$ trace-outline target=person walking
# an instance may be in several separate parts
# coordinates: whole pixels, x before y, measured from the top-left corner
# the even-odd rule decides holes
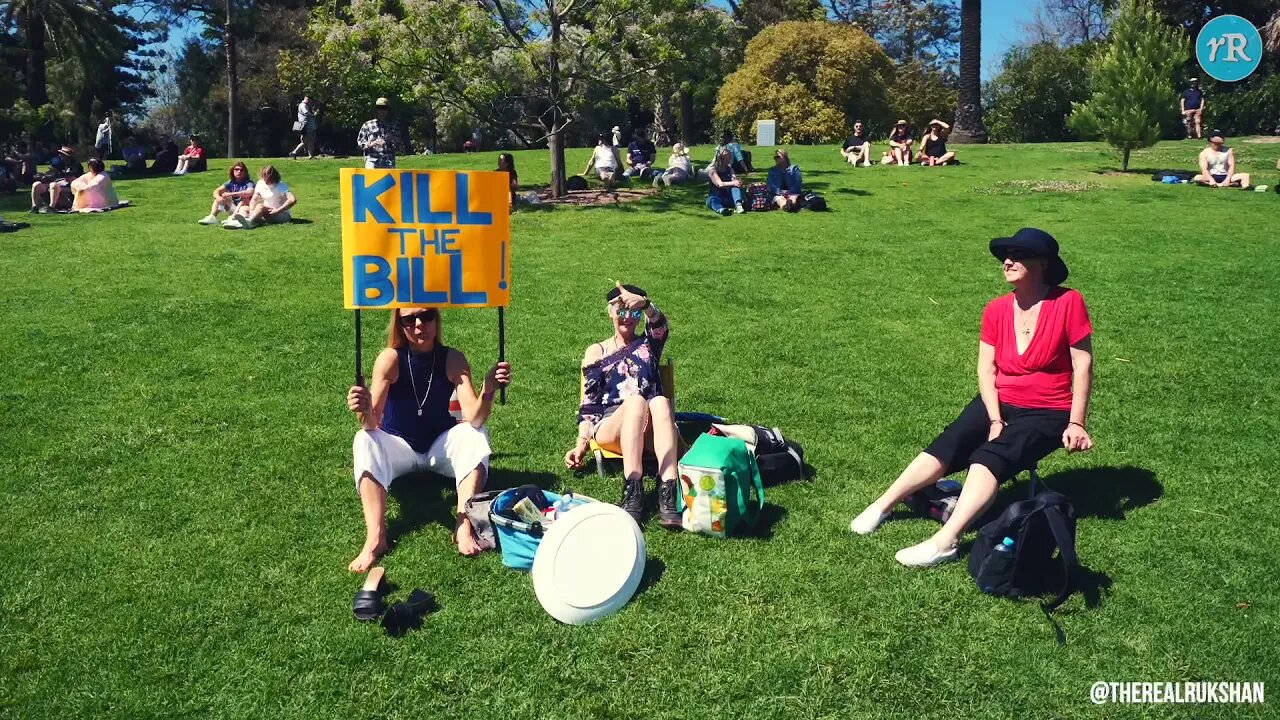
[[[379,97],[375,103],[375,118],[364,123],[358,132],[357,143],[364,156],[366,169],[396,168],[396,151],[400,145],[399,136],[395,127],[389,120],[390,110],[390,102],[386,97]]]
[[[315,159],[315,142],[317,127],[317,122],[313,102],[309,96],[305,94],[297,108],[297,117],[292,129],[299,134],[299,141],[296,147],[290,153],[291,158],[296,159],[301,152],[305,149],[308,159]]]

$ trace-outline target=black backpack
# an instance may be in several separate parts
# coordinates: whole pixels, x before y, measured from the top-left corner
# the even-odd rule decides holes
[[[585,177],[579,175],[575,175],[566,179],[566,189],[570,191],[583,191],[588,189],[588,183]]]
[[[1072,594],[1074,574],[1078,567],[1075,545],[1076,522],[1073,509],[1067,497],[1053,491],[1044,491],[1027,500],[1013,503],[996,518],[982,527],[969,555],[969,571],[979,589],[988,594],[1017,598],[1057,593],[1052,601],[1042,604],[1042,609],[1047,613],[1057,609]]]
[[[825,198],[820,194],[813,192],[806,192],[802,198],[804,206],[810,210],[817,211],[824,211],[828,208]]]

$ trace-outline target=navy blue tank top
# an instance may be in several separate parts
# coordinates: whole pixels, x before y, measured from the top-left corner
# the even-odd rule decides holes
[[[454,388],[447,375],[446,364],[449,348],[438,345],[432,352],[415,353],[406,348],[397,348],[398,380],[390,386],[380,426],[385,431],[405,439],[416,452],[427,453],[436,439],[458,423],[448,410]]]

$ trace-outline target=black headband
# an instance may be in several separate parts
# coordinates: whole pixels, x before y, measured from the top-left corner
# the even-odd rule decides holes
[[[647,294],[643,289],[633,285],[625,284],[621,287],[629,292],[630,292],[647,298]],[[606,293],[606,301],[612,301],[616,299],[620,296],[621,292],[616,285]]]

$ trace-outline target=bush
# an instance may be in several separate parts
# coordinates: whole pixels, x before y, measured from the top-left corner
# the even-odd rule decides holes
[[[919,134],[931,119],[937,118],[952,124],[957,102],[957,77],[952,73],[944,72],[918,62],[913,62],[899,66],[892,92],[892,105],[895,118],[907,119]],[[878,135],[888,135],[890,127],[872,126],[871,130]]]
[[[776,119],[782,144],[834,142],[846,136],[857,117],[870,125],[885,126],[889,117],[888,90],[895,76],[893,64],[878,43],[857,27],[826,22],[783,22],[765,29],[748,44],[743,65],[727,77],[718,94],[715,110],[717,128],[730,129],[745,139],[751,137],[756,119]]]
[[[1212,128],[1219,129],[1231,136],[1258,134],[1273,135],[1280,129],[1280,75],[1256,73],[1245,80],[1235,83],[1221,83],[1210,80],[1203,85],[1207,103],[1205,114],[1205,130]]]
[[[985,119],[991,138],[998,142],[1050,142],[1067,140],[1071,134],[1066,121],[1073,102],[1082,102],[1090,97],[1087,62],[1096,47],[1091,43],[1065,48],[1049,42],[1011,49],[1003,59],[1001,72],[988,85],[983,94],[988,103]]]

